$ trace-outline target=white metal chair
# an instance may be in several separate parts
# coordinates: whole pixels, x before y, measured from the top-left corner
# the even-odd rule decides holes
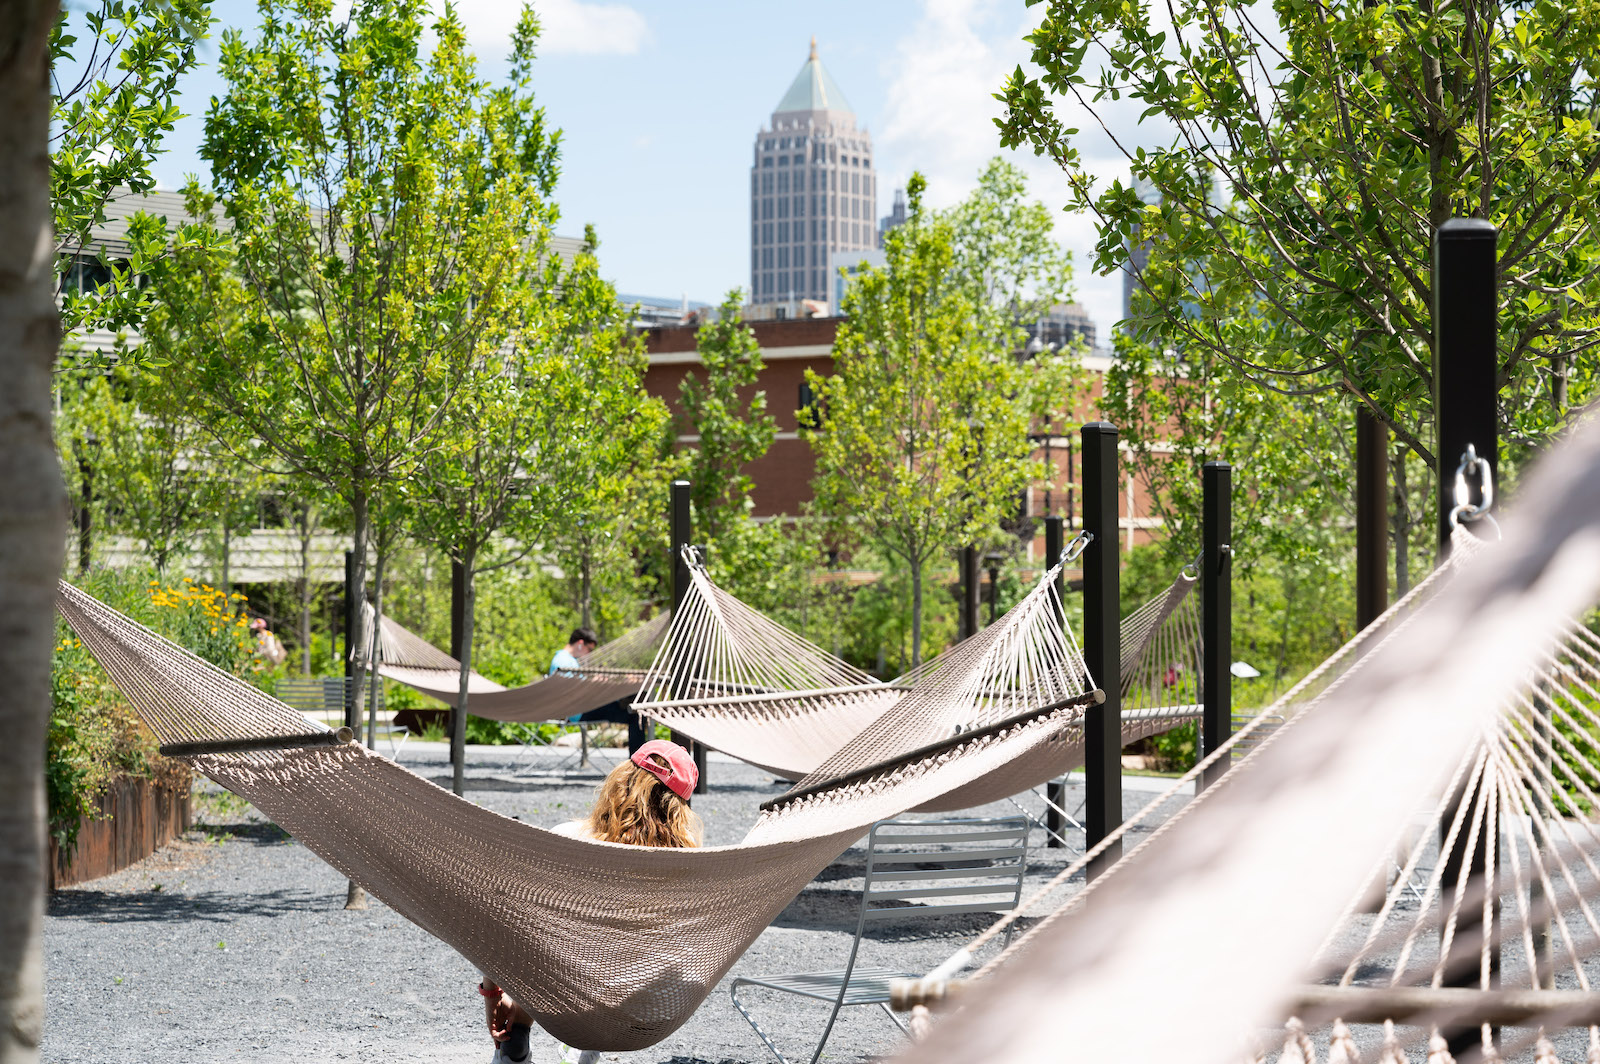
[[[904,1030],[905,1026],[888,1007],[891,980],[923,974],[856,965],[861,943],[867,925],[890,921],[903,922],[953,914],[1008,911],[1018,906],[1026,864],[1029,818],[1021,815],[1001,818],[879,821],[869,832],[864,886],[857,929],[843,970],[735,977],[729,990],[735,1008],[781,1064],[790,1063],[740,1000],[741,988],[756,987],[834,1004],[810,1061],[817,1063],[842,1007],[877,1004]]]

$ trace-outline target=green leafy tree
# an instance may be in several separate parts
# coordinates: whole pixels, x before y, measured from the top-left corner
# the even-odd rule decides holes
[[[808,372],[819,410],[806,434],[817,454],[816,502],[821,513],[845,518],[885,554],[904,565],[910,580],[912,666],[922,661],[925,570],[955,546],[992,538],[1036,472],[1028,431],[1066,397],[1067,360],[1047,351],[1035,359],[1021,357],[1030,305],[1050,305],[1062,299],[1068,272],[1065,256],[1048,240],[1052,221],[1046,208],[1025,202],[1025,185],[1014,169],[998,161],[987,168],[970,200],[946,213],[933,213],[923,206],[924,178],[914,174],[908,185],[908,221],[885,237],[886,269],[866,269],[847,292],[834,352],[836,373],[827,378]]]
[[[689,430],[698,440],[688,454],[688,470],[697,536],[713,543],[729,532],[733,525],[747,519],[752,480],[743,469],[766,454],[776,436],[776,422],[768,412],[765,390],[753,390],[764,364],[754,331],[742,321],[743,292],[735,288],[727,294],[714,319],[701,324],[696,333],[697,352],[704,374],[690,373],[683,378],[680,395]]]
[[[137,540],[158,574],[165,574],[171,561],[194,549],[194,537],[219,501],[218,480],[209,473],[203,449],[209,438],[149,367],[123,366],[108,373],[90,372],[75,386],[58,435],[65,470],[87,469],[92,487],[84,501],[94,509],[96,521],[104,530],[125,532]]]
[[[611,286],[599,277],[592,235],[569,271],[552,256],[542,270],[530,254],[523,284],[501,310],[500,323],[511,330],[488,350],[446,415],[441,436],[450,444],[430,450],[422,459],[411,497],[413,533],[458,560],[465,575],[460,683],[452,727],[453,780],[460,794],[478,574],[516,563],[562,523],[557,518],[606,496],[607,484],[626,480],[638,453],[664,422],[664,409],[643,392],[645,358],[641,344],[628,331]]]
[[[1068,209],[1090,213],[1100,226],[1096,269],[1121,270],[1129,248],[1144,242],[1150,253],[1128,328],[1149,350],[1121,367],[1135,389],[1159,390],[1178,376],[1205,382],[1194,417],[1128,424],[1130,437],[1174,437],[1184,452],[1241,455],[1226,435],[1233,414],[1212,418],[1204,403],[1252,405],[1268,416],[1297,407],[1344,427],[1357,407],[1370,411],[1422,463],[1454,459],[1432,454],[1433,327],[1430,249],[1435,229],[1452,215],[1485,218],[1500,229],[1499,402],[1509,458],[1560,432],[1595,394],[1593,346],[1600,335],[1600,241],[1591,222],[1600,204],[1600,134],[1595,125],[1600,16],[1584,6],[1492,0],[1464,7],[1414,0],[1277,6],[1275,26],[1241,0],[1178,0],[1155,19],[1150,4],[1115,0],[1052,0],[1029,39],[1036,75],[1018,68],[1003,87],[1002,143],[1029,146],[1059,165],[1068,179]],[[1135,182],[1097,184],[1081,152],[1077,120],[1084,110],[1109,133],[1112,107],[1125,95],[1143,106],[1143,130],[1158,129],[1156,147],[1112,138]],[[1279,523],[1293,525],[1304,506],[1295,491],[1331,453],[1321,442],[1301,449],[1287,433],[1278,439],[1305,464],[1261,473],[1255,483]],[[1240,445],[1259,458],[1264,434],[1252,431]]]
[[[58,293],[66,330],[102,329],[114,332],[138,326],[153,296],[135,280],[153,269],[174,243],[195,239],[197,232],[181,227],[169,231],[167,220],[136,211],[126,222],[126,256],[111,256],[93,245],[90,232],[106,223],[108,203],[118,195],[146,193],[156,186],[151,166],[181,115],[176,102],[180,80],[197,64],[197,47],[211,24],[210,0],[96,0],[79,12],[61,11],[50,41],[53,104],[50,161]],[[81,352],[78,361],[102,365],[98,352]],[[122,351],[138,358],[139,347]]]

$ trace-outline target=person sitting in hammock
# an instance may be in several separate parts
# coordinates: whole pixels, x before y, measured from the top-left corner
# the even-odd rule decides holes
[[[601,784],[594,806],[586,818],[562,824],[553,829],[556,833],[578,838],[651,847],[699,847],[703,841],[703,823],[688,805],[698,780],[698,770],[688,750],[666,740],[651,740],[610,772]],[[497,1046],[491,1064],[529,1061],[532,1018],[485,973],[480,981],[479,992],[484,996],[488,1029]],[[598,1052],[584,1051],[577,1056],[578,1064],[594,1064],[601,1058]]]

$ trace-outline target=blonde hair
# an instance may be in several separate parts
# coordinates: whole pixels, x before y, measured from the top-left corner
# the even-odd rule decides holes
[[[684,848],[700,846],[703,834],[702,822],[685,801],[672,791],[656,776],[628,760],[621,763],[610,772],[602,783],[588,821],[589,833],[598,840],[644,846]],[[650,754],[652,760],[664,768],[668,767],[665,759]]]

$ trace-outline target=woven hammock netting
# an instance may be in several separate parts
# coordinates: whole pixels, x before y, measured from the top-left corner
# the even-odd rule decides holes
[[[1283,1064],[1477,1060],[1600,1061],[1595,987],[1600,976],[1600,613],[1600,431],[1582,429],[1525,479],[1502,544],[1456,529],[1448,558],[1427,580],[1236,734],[1231,750],[1250,750],[1219,780],[1174,811],[1171,791],[1131,817],[1118,834],[1157,825],[1138,846],[1079,891],[1068,883],[1097,856],[1094,850],[968,947],[973,950],[1023,914],[1045,916],[970,980],[959,1011],[934,1019],[928,1039],[900,1058],[930,1064],[997,1058],[1033,1064],[1059,1059],[1064,1038],[1078,1059],[1226,1064],[1274,1059]],[[1533,1002],[1516,1022],[1484,1019],[1514,992]],[[1252,746],[1253,733],[1279,717],[1287,722]]]
[[[906,725],[881,753],[885,756],[1085,692],[1080,652],[1065,626],[1057,582],[1060,564],[1044,573],[1028,596],[1001,620],[887,684],[837,658],[716,586],[693,555],[687,555],[692,584],[633,703],[634,710],[713,748],[804,785],[828,778],[839,766],[829,760],[848,747],[853,755],[865,730],[882,719],[885,734],[899,722]],[[1170,587],[1122,621],[1124,743],[1132,742],[1198,716],[1199,634],[1191,592],[1196,579],[1182,573]],[[962,793],[929,809],[954,809],[982,803]],[[1068,743],[1054,774],[1067,771],[1081,762]],[[930,716],[930,703],[943,708]]]
[[[664,638],[671,614],[661,613],[610,642],[597,647],[576,670],[561,670],[518,687],[507,688],[473,671],[469,675],[468,714],[504,722],[524,723],[561,720],[631,698],[637,691]],[[458,702],[460,663],[455,659],[384,615],[379,630],[378,673],[452,706]],[[371,605],[365,604],[363,618],[366,633],[373,630]],[[370,662],[370,642],[362,651]]]
[[[457,797],[362,746],[350,744],[187,756],[196,769],[246,799],[325,860],[501,982],[549,1033],[569,1044],[610,1052],[646,1048],[684,1023],[743,951],[805,885],[875,821],[915,808],[945,807],[959,795],[1012,795],[1051,779],[1077,748],[1083,705],[1093,700],[1090,682],[1069,633],[1037,601],[1009,614],[940,673],[939,686],[954,702],[919,693],[914,727],[899,713],[863,729],[847,752],[834,754],[806,791],[765,811],[740,845],[683,850],[649,849],[568,838],[501,816]],[[163,744],[304,735],[320,725],[64,583],[58,609]],[[1077,699],[1012,721],[1006,715],[1062,693]]]

